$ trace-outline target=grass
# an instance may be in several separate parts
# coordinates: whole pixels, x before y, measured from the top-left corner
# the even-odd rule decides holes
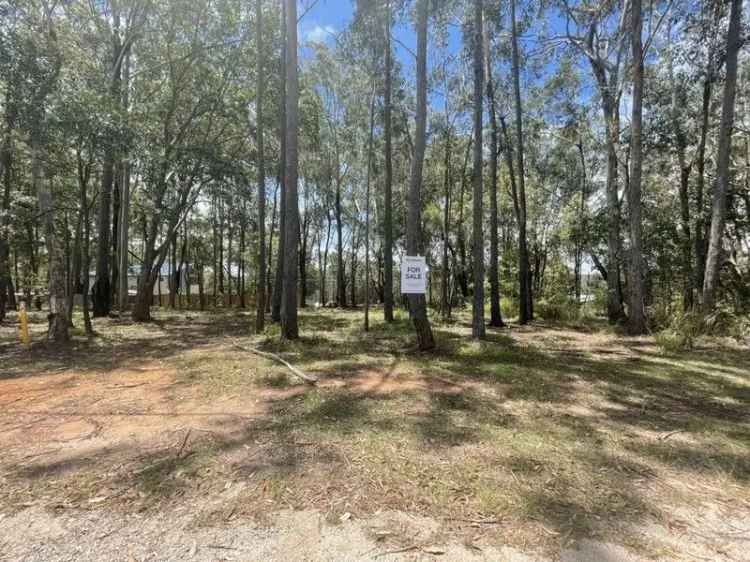
[[[489,332],[485,341],[471,341],[467,316],[433,325],[439,348],[433,353],[416,353],[409,318],[401,311],[393,325],[382,322],[377,311],[371,315],[371,332],[363,332],[361,311],[303,311],[300,341],[281,342],[273,325],[263,336],[250,334],[251,313],[156,313],[156,323],[144,326],[108,320],[91,342],[76,333],[72,348],[63,354],[38,342],[31,355],[17,349],[9,332],[2,332],[2,350],[14,359],[0,383],[70,368],[86,378],[154,361],[173,371],[169,400],[190,389],[202,404],[261,402],[263,411],[191,439],[187,456],[174,457],[175,437],[123,456],[106,449],[88,454],[87,460],[60,474],[42,461],[1,466],[10,477],[14,500],[32,494],[55,496],[44,483],[53,478],[73,486],[124,488],[119,509],[161,509],[164,503],[221,495],[226,482],[242,481],[245,485],[232,502],[205,511],[207,518],[255,516],[283,507],[320,509],[334,522],[345,511],[361,517],[381,509],[396,509],[441,518],[450,533],[473,532],[462,520],[500,520],[486,534],[502,543],[552,548],[586,537],[598,537],[658,554],[660,545],[646,544],[632,528],[647,521],[670,521],[674,507],[708,503],[750,509],[750,351],[716,340],[682,353],[661,350],[651,338],[625,338],[590,320],[584,325],[543,323]],[[283,355],[290,363],[321,378],[317,388],[303,386],[281,366],[230,347],[228,338]],[[98,472],[93,482],[82,477],[93,468]]]

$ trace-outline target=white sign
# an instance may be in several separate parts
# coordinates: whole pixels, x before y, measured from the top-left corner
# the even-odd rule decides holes
[[[404,256],[402,261],[401,270],[401,292],[404,294],[426,294],[426,283],[427,271],[426,260],[424,256]]]

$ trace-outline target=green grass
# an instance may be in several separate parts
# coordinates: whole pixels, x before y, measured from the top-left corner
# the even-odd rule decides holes
[[[468,315],[460,311],[452,321],[433,323],[438,348],[432,353],[416,353],[411,323],[402,310],[393,324],[386,324],[377,308],[371,315],[371,331],[362,330],[362,311],[301,311],[301,339],[293,342],[280,341],[274,324],[263,334],[251,334],[252,315],[229,312],[210,314],[155,314],[157,323],[145,326],[118,324],[92,342],[76,334],[77,351],[59,358],[48,350],[32,365],[27,361],[18,366],[17,373],[74,365],[92,374],[107,368],[156,359],[175,369],[179,384],[198,387],[207,402],[226,395],[268,398],[269,414],[242,423],[230,436],[195,442],[195,458],[159,462],[146,456],[137,462],[150,468],[139,475],[139,486],[158,497],[176,497],[198,488],[205,493],[228,478],[249,480],[242,510],[281,505],[363,515],[388,507],[444,518],[499,518],[506,522],[487,531],[501,542],[547,545],[594,535],[632,545],[639,542],[629,525],[669,517],[673,506],[750,498],[750,351],[714,342],[689,351],[666,352],[649,339],[629,339],[592,320],[581,323],[543,323],[488,332],[484,341],[471,341]],[[277,363],[232,349],[227,338],[279,354],[298,367],[321,378],[320,386],[289,395],[263,394],[299,388],[300,382]],[[245,450],[250,460],[218,461],[228,455],[242,458]]]

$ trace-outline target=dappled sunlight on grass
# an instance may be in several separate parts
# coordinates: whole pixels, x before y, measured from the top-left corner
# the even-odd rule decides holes
[[[750,351],[715,346],[680,355],[663,353],[648,338],[628,339],[588,323],[583,330],[567,325],[542,324],[490,331],[484,341],[471,341],[467,315],[459,312],[453,322],[434,324],[437,349],[432,353],[416,353],[410,321],[402,311],[396,323],[386,325],[374,310],[370,332],[363,331],[361,310],[301,311],[301,340],[292,342],[278,340],[276,325],[259,335],[251,332],[252,317],[228,311],[214,314],[156,314],[156,322],[148,326],[116,321],[92,341],[76,335],[73,348],[60,356],[47,346],[37,346],[33,357],[17,353],[5,384],[62,371],[98,385],[102,372],[117,373],[146,363],[158,365],[169,377],[160,398],[177,416],[188,406],[235,416],[171,425],[144,449],[126,449],[120,441],[108,442],[78,458],[72,451],[59,475],[78,498],[90,497],[101,487],[125,488],[119,508],[157,508],[160,502],[221,492],[221,482],[239,479],[247,484],[232,511],[250,516],[279,505],[348,511],[362,515],[382,509],[401,509],[443,518],[503,520],[488,533],[501,541],[534,545],[592,536],[633,544],[637,538],[628,534],[630,524],[669,517],[671,505],[696,505],[713,501],[750,508],[750,381],[746,370]],[[21,460],[10,455],[2,468],[11,483],[0,502],[39,493],[54,498],[44,479],[66,458]],[[320,379],[316,388],[304,385],[281,364],[235,348],[233,342],[275,353]],[[96,401],[81,417],[96,419]],[[174,454],[186,434],[185,453]],[[92,469],[103,476],[84,477]]]

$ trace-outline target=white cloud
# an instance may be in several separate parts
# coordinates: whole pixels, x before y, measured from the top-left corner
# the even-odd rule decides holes
[[[336,33],[336,29],[330,25],[316,25],[306,33],[305,37],[308,42],[315,43],[324,43],[331,35]]]

